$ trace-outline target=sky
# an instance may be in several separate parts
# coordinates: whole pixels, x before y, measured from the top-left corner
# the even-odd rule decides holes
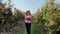
[[[30,10],[32,12],[30,13],[35,13],[37,10],[43,6],[45,2],[43,1],[45,0],[13,0],[13,2],[11,2],[15,5],[13,6],[22,11],[25,11]],[[57,0],[55,1],[59,3],[60,1],[60,0]]]
[[[44,6],[44,1],[42,0],[14,0],[14,6],[19,9],[23,11],[31,10],[30,11],[32,12],[30,13],[35,13],[36,12],[38,8],[42,7],[43,4]]]

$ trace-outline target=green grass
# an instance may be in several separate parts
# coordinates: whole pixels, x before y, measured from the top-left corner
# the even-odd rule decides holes
[[[21,26],[17,33],[18,34],[27,34],[26,31],[25,24],[21,24],[24,26]]]
[[[44,30],[40,28],[42,27],[36,26],[39,25],[34,22],[32,22],[31,27],[31,34],[44,34],[43,31]],[[21,34],[27,34],[26,31],[25,25],[24,27],[19,28],[21,29],[16,33]]]

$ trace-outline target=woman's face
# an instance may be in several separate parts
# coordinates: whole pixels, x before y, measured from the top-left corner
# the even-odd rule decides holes
[[[29,15],[29,12],[26,14]]]

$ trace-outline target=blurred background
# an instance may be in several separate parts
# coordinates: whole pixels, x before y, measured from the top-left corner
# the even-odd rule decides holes
[[[60,0],[0,0],[0,34],[27,34],[26,31],[26,29],[24,20],[25,12],[29,10],[30,10],[30,11],[32,14],[33,15],[31,29],[31,34],[58,34],[56,33],[60,31]]]

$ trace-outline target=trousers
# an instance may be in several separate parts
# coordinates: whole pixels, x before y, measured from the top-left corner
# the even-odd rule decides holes
[[[31,23],[25,23],[27,34],[30,34],[31,27]]]

